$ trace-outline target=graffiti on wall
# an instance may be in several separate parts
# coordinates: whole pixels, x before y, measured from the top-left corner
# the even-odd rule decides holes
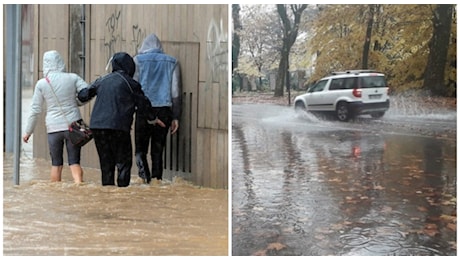
[[[213,18],[210,23],[208,28],[207,41],[207,57],[210,68],[208,78],[209,85],[213,82],[218,82],[227,85],[228,57],[228,36],[227,32],[223,29],[223,19],[218,24]]]
[[[140,48],[143,41],[146,37],[146,30],[139,27],[141,26],[137,25],[138,24],[132,26],[133,40],[132,42],[134,50],[134,54],[135,56],[138,52],[139,48]]]
[[[118,30],[119,22],[121,15],[121,11],[119,10],[115,10],[115,12],[110,15],[106,21],[105,26],[106,29],[104,37],[104,45],[106,50],[106,54],[107,60],[118,50],[120,49],[121,40],[121,36]]]
[[[123,48],[122,44],[123,42],[121,30],[121,22],[122,14],[120,10],[115,10],[107,19],[105,25],[104,45],[106,53],[106,59],[109,60],[112,55],[117,52],[127,48]],[[134,24],[131,28],[132,28],[132,39],[124,39],[132,43],[128,48],[128,53],[131,46],[132,52],[130,52],[133,56],[136,55],[143,41],[146,36],[146,29],[141,28],[138,24]]]

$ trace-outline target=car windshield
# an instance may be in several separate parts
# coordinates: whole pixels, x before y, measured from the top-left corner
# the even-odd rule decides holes
[[[361,82],[360,86],[362,87],[360,88],[374,88],[387,87],[386,81],[384,76],[368,76],[364,77],[360,77]]]
[[[327,80],[323,80],[321,81],[320,81],[308,89],[307,92],[311,93],[312,92],[316,92],[323,91],[324,87],[325,89],[326,83],[329,81]]]

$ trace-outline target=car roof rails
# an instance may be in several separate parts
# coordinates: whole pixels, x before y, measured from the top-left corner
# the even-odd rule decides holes
[[[358,75],[360,73],[375,73],[378,71],[374,70],[348,70],[346,71],[335,71],[330,74],[334,75],[349,74],[354,74]]]

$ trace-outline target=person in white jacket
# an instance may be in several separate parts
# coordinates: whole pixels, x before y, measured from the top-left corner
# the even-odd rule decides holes
[[[65,72],[65,64],[60,54],[54,50],[44,52],[43,61],[43,74],[44,78],[38,80],[35,86],[29,115],[26,126],[23,141],[27,143],[34,130],[39,116],[46,102],[46,126],[52,166],[51,167],[51,182],[61,181],[61,177],[63,166],[63,149],[65,144],[67,150],[68,160],[74,182],[80,184],[83,180],[83,171],[80,164],[81,147],[72,144],[69,138],[69,134],[68,127],[71,122],[81,119],[81,115],[78,106],[83,104],[77,101],[77,95],[79,91],[89,86],[81,77],[74,73]]]

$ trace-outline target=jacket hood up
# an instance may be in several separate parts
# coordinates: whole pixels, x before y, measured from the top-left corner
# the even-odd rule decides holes
[[[140,49],[138,51],[139,53],[143,53],[151,50],[156,49],[162,52],[163,52],[161,42],[158,37],[154,34],[150,34],[149,36],[145,38]]]
[[[43,60],[43,73],[45,77],[49,74],[48,73],[52,71],[63,72],[65,71],[65,64],[62,58],[59,53],[55,50],[51,50],[44,53]]]
[[[112,68],[112,72],[118,71],[121,70],[125,72],[131,77],[133,77],[135,70],[135,64],[133,59],[128,53],[124,52],[118,52],[113,55],[111,62]]]

